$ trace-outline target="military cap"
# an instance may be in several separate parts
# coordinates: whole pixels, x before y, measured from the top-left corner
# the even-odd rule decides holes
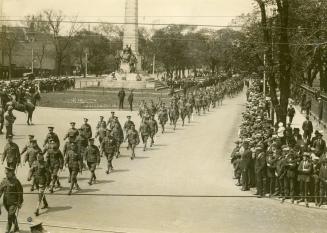
[[[77,123],[73,122],[70,122],[71,125],[75,125]]]
[[[319,131],[317,130],[316,129],[314,134],[316,135],[319,135]]]
[[[37,143],[37,141],[38,140],[34,139],[30,141],[33,143]]]
[[[100,118],[104,118],[104,116],[100,116]]]
[[[131,116],[127,116],[127,118],[131,118]]]
[[[28,135],[29,138],[34,138],[36,136],[29,134],[31,135]]]
[[[54,127],[53,126],[49,126],[48,129],[54,129]]]
[[[88,121],[88,118],[84,118],[84,120]]]
[[[115,114],[114,110],[113,112],[112,110],[111,114]]]

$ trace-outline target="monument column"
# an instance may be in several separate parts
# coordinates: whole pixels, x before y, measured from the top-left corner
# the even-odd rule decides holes
[[[139,71],[141,70],[141,57],[139,53],[138,46],[138,0],[126,0],[125,5],[125,19],[124,32],[123,45],[125,49],[126,45],[131,46],[132,52],[136,55],[137,61],[136,70]]]

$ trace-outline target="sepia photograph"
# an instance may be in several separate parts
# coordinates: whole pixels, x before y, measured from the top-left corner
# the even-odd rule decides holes
[[[327,148],[327,0],[61,0],[0,0],[0,233],[285,233],[327,233]]]

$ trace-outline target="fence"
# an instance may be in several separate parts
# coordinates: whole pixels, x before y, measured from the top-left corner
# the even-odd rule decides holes
[[[317,94],[316,91],[309,87],[305,85],[299,85],[299,88],[303,91],[306,96],[306,101],[309,100],[311,101],[311,114],[315,119],[320,120],[321,118],[322,122],[322,123],[327,124],[327,96],[324,94]],[[320,97],[320,100],[317,99]]]

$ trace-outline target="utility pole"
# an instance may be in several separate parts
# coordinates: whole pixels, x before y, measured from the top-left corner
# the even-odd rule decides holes
[[[152,72],[154,76],[155,72],[155,66],[156,60],[156,56],[154,53],[153,60],[153,72]]]
[[[34,49],[32,44],[32,50],[31,54],[32,58],[31,63],[31,71],[33,75],[34,73]]]
[[[87,77],[88,73],[88,51],[86,51],[85,54],[85,77]]]

